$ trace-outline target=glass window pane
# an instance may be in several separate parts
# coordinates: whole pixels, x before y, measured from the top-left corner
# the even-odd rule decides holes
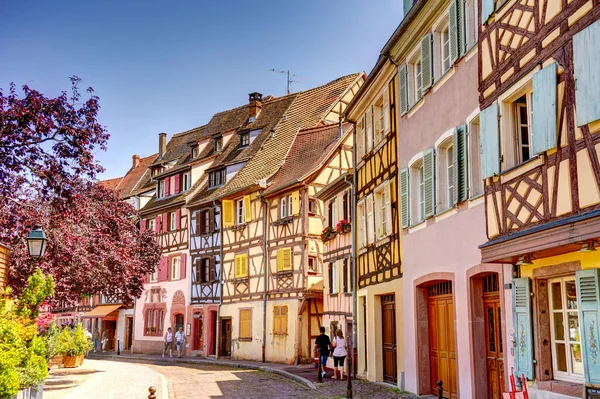
[[[576,285],[574,281],[566,281],[565,284],[565,288],[567,300],[567,309],[577,309],[577,304]]]
[[[552,309],[555,310],[562,309],[562,304],[561,287],[560,282],[554,282],[551,284],[552,300]]]
[[[567,372],[567,363],[566,348],[565,344],[560,343],[556,343],[558,344],[555,344],[556,354],[556,361],[557,369],[558,371]]]
[[[568,316],[569,336],[569,340],[572,341],[579,342],[580,340],[579,325],[578,313],[572,312],[568,312]]]
[[[495,325],[495,318],[494,311],[493,307],[487,307],[488,326],[489,348],[488,347],[489,352],[494,353],[496,352]]]
[[[581,346],[578,344],[572,344],[571,347],[571,364],[572,372],[575,374],[583,375],[583,366],[582,359]]]
[[[564,340],[564,331],[563,314],[561,313],[554,313],[553,316],[553,320],[554,336],[555,340]]]

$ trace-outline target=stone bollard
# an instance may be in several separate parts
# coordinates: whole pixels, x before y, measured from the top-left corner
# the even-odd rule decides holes
[[[438,380],[436,386],[437,384],[438,398],[439,399],[443,399],[443,386],[442,388],[443,383],[442,380]]]
[[[153,386],[150,386],[148,389],[148,390],[150,394],[148,395],[148,399],[156,399],[156,394],[155,396],[156,390],[157,389]]]

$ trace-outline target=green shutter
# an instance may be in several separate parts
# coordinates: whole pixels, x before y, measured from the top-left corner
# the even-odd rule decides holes
[[[450,49],[451,65],[458,59],[460,50],[459,38],[458,23],[458,8],[457,4],[462,0],[454,0],[451,4],[449,10],[449,27],[448,31],[450,42]]]
[[[466,40],[465,17],[465,7],[464,0],[456,0],[457,8],[457,29],[458,33],[459,53],[459,57],[465,55],[467,51],[466,44]]]
[[[524,374],[528,380],[533,380],[533,350],[532,327],[531,296],[531,286],[529,278],[518,278],[513,280],[513,299],[514,325],[516,346],[515,351],[515,375],[520,376]]]
[[[404,17],[406,17],[411,9],[413,4],[413,0],[404,0],[403,4],[404,12]]]
[[[408,227],[410,223],[409,198],[409,172],[408,168],[404,168],[400,170],[400,189],[401,223],[401,227],[404,228]]]
[[[582,31],[573,36],[574,65],[576,112],[577,125],[581,126],[600,119],[600,23],[600,19]]]
[[[481,0],[481,23],[483,26],[494,12],[495,10],[494,0]]]
[[[557,72],[556,63],[553,63],[537,72],[533,76],[533,89],[532,110],[533,150],[534,154],[539,154],[556,147],[557,135]]]
[[[480,116],[480,133],[481,159],[482,179],[485,179],[499,173],[500,169],[500,144],[499,137],[498,114],[498,103],[494,103],[487,108],[481,111]]]
[[[424,218],[427,218],[431,216],[435,213],[435,178],[434,149],[432,148],[424,151],[423,160],[424,188],[424,204],[425,212]]]
[[[400,110],[400,114],[407,112],[408,108],[408,97],[407,74],[407,65],[402,65],[399,69],[399,96]]]
[[[467,141],[466,125],[462,125],[456,129],[453,136],[454,180],[454,204],[467,199],[468,193],[468,174],[467,176],[468,164]]]
[[[433,64],[432,55],[432,34],[427,34],[421,41],[421,97],[424,96],[426,89],[430,87],[432,83],[433,74],[432,71]]]
[[[584,373],[586,383],[600,384],[600,361],[599,334],[600,304],[599,291],[600,269],[588,269],[576,271],[577,299],[579,318],[580,339],[583,357]]]

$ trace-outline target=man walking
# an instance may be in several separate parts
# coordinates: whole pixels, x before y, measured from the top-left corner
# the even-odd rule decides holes
[[[330,351],[331,342],[329,337],[325,333],[325,327],[321,326],[320,329],[321,334],[316,338],[315,345],[315,350],[318,350],[319,354],[320,362],[322,366],[321,374],[324,378],[326,374],[325,370],[325,366],[327,362],[327,358],[329,357]]]
[[[184,345],[186,341],[185,332],[184,334],[183,327],[180,327],[178,332],[175,335],[177,353],[179,358],[181,358],[181,353],[183,350]]]
[[[164,358],[166,350],[168,349],[169,351],[169,356],[172,357],[173,336],[171,327],[169,327],[166,332],[164,338],[164,346],[162,356]]]

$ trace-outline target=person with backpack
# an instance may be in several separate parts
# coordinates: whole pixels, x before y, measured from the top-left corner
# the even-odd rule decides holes
[[[341,329],[338,329],[331,346],[335,347],[333,351],[334,365],[334,374],[332,379],[336,379],[336,370],[339,366],[340,376],[340,380],[343,380],[344,376],[344,362],[347,355],[347,344]]]

